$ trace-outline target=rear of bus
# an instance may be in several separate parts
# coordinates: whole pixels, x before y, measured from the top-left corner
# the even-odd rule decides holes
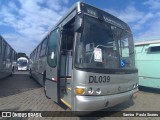
[[[105,12],[91,6],[81,3],[80,7],[83,12],[77,15],[77,18],[75,22],[75,26],[77,21],[82,21],[79,31],[77,28],[75,40],[76,39],[74,51],[75,52],[74,56],[73,79],[73,96],[72,109],[76,111],[94,111],[102,109],[116,105],[133,98],[136,97],[138,89],[138,79],[137,74],[138,70],[135,67],[134,40],[133,40],[132,33],[128,25],[117,18]]]

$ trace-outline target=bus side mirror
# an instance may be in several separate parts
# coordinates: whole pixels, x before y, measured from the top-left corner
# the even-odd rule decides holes
[[[74,27],[74,31],[76,32],[80,32],[82,25],[82,18],[79,16],[77,16],[75,20]]]

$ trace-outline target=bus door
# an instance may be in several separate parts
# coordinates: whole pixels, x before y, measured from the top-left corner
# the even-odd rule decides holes
[[[51,31],[48,42],[48,48],[47,59],[47,63],[48,63],[46,67],[46,78],[44,82],[44,86],[46,94],[46,96],[47,96],[56,102],[58,102],[59,98],[58,85],[59,78],[58,77],[58,66],[57,68],[59,61],[59,44],[58,46],[59,42],[58,43],[59,39],[59,29],[54,29],[56,30]]]
[[[62,102],[71,109],[72,97],[71,91],[72,89],[72,56],[73,40],[73,35],[70,35],[66,34],[68,35],[63,35],[61,45],[61,53],[60,51],[61,55],[60,68],[60,98],[61,102]]]

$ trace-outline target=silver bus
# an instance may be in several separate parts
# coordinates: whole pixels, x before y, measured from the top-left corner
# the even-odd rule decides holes
[[[89,5],[82,2],[78,2],[71,7],[68,11],[49,33],[48,33],[37,47],[33,51],[30,55],[30,76],[37,80],[44,87],[45,95],[53,100],[58,103],[61,102],[67,106],[73,111],[94,111],[99,110],[116,105],[133,98],[136,97],[138,90],[138,80],[137,73],[138,71],[135,66],[134,46],[134,42],[132,37],[132,33],[128,25],[119,19],[108,13],[99,9]]]
[[[27,71],[28,69],[28,59],[25,57],[21,57],[17,59],[17,68],[18,72],[20,70],[24,71],[23,70]]]
[[[0,79],[1,79],[7,76],[11,75],[14,70],[14,67],[13,62],[17,61],[16,60],[16,51],[6,42],[2,36],[0,36]]]

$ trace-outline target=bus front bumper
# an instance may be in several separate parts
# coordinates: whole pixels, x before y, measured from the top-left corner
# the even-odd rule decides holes
[[[17,70],[27,70],[27,67],[18,67]]]
[[[138,89],[138,88],[127,92],[113,95],[103,96],[76,96],[76,100],[75,109],[76,107],[75,111],[95,111],[110,107],[114,106],[130,99],[136,98],[137,97]]]

